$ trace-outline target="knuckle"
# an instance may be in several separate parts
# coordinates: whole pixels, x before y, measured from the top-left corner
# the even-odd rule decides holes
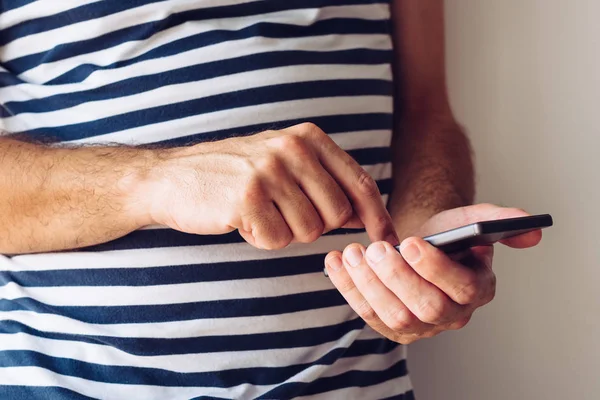
[[[361,193],[369,197],[375,197],[380,195],[379,189],[376,182],[371,175],[364,170],[362,170],[358,176],[357,187],[360,192]]]
[[[244,204],[254,204],[261,201],[264,197],[264,191],[259,178],[251,178],[247,183],[242,195],[242,200]]]
[[[321,136],[325,133],[315,124],[311,122],[304,122],[302,123],[297,125],[297,127],[302,134],[306,136],[315,137]]]
[[[376,313],[367,301],[365,300],[356,307],[355,310],[360,317],[364,320],[368,322],[376,321],[378,319],[378,315]]]
[[[287,135],[279,138],[279,148],[286,154],[301,155],[305,155],[307,152],[307,145],[305,141],[302,137],[294,135]]]
[[[279,234],[261,241],[262,247],[267,250],[278,250],[284,248],[291,243],[292,239],[292,235],[288,233],[284,234]]]
[[[458,304],[462,305],[466,305],[471,304],[477,300],[480,292],[476,278],[470,277],[464,281],[460,286],[456,288],[455,293],[455,298]]]
[[[324,231],[324,227],[321,221],[315,221],[312,227],[307,228],[303,234],[300,237],[296,238],[299,242],[304,243],[311,243],[315,241],[320,238]]]
[[[449,326],[449,329],[452,330],[458,330],[464,328],[469,322],[471,318],[470,316],[469,316],[455,322]]]
[[[419,319],[423,322],[431,324],[436,324],[443,319],[444,315],[445,307],[445,301],[440,296],[436,295],[430,295],[423,298],[417,308],[417,315]]]
[[[392,312],[388,315],[386,323],[388,327],[395,331],[399,332],[406,331],[411,328],[413,322],[411,316],[408,311],[403,309],[399,309],[394,312]]]
[[[341,206],[336,208],[336,215],[332,218],[330,223],[336,228],[338,228],[344,225],[353,217],[354,211],[352,207],[348,201],[345,201],[345,204]]]
[[[277,156],[273,154],[268,154],[256,161],[256,169],[259,173],[264,174],[272,175],[279,172],[283,169],[283,164],[281,160]]]

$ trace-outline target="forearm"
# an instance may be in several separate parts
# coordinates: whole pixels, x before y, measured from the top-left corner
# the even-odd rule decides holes
[[[0,233],[0,253],[13,254],[71,249],[105,242],[122,236],[140,227],[144,223],[130,193],[138,175],[143,173],[149,161],[150,151],[124,147],[88,147],[70,148],[48,147],[6,138],[0,138]]]
[[[394,50],[395,54],[394,75],[396,91],[396,121],[393,143],[393,162],[394,188],[390,198],[389,207],[400,237],[416,234],[420,226],[433,215],[443,210],[470,204],[474,196],[474,172],[469,140],[454,119],[448,99],[445,70],[444,19],[443,0],[393,0],[392,7]]]
[[[471,204],[474,198],[474,169],[469,141],[462,129],[452,118],[446,117],[439,119],[434,116],[417,121],[406,121],[398,130],[393,143],[393,191],[390,197],[389,208],[400,239],[418,233],[419,227],[432,216],[444,210]]]

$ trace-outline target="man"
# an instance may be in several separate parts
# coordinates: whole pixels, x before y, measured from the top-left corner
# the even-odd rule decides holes
[[[405,361],[405,344],[466,325],[474,310],[492,300],[495,288],[491,248],[477,248],[458,261],[445,256],[418,237],[475,221],[524,215],[524,211],[487,205],[468,206],[474,198],[473,172],[468,141],[450,113],[444,73],[442,0],[346,1],[317,0],[255,1],[242,0],[57,2],[24,0],[4,3],[0,20],[2,128],[6,133],[0,142],[0,283],[0,399],[29,399],[352,398],[413,398]],[[539,231],[505,242],[512,247],[531,247],[540,240]],[[401,254],[392,248],[402,240]],[[329,278],[322,275],[324,260]]]

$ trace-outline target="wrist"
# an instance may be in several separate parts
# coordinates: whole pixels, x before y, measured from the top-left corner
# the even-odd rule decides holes
[[[161,186],[164,186],[164,182],[158,178],[168,156],[166,156],[167,150],[162,149],[158,150],[154,149],[136,149],[136,154],[126,162],[121,171],[117,183],[117,189],[122,200],[123,209],[127,217],[135,224],[137,229],[142,227],[159,223],[155,217],[155,204],[158,196],[161,192]]]

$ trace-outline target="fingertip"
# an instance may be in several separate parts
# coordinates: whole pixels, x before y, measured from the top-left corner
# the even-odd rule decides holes
[[[324,262],[325,266],[324,272],[326,276],[329,276],[329,272],[336,272],[340,270],[343,266],[342,261],[342,253],[338,251],[330,251],[325,258]]]
[[[507,246],[512,248],[523,249],[533,247],[537,245],[541,242],[543,234],[541,230],[538,230],[530,232],[521,235],[506,239],[502,240],[501,243]]]

